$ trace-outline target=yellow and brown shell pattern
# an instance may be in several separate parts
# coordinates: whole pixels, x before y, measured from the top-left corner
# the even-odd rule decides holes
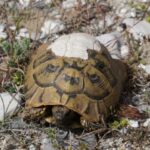
[[[32,108],[45,107],[55,105],[61,105],[66,107],[78,113],[84,118],[89,121],[94,122],[100,121],[100,118],[103,114],[106,118],[109,113],[109,108],[114,107],[118,101],[122,87],[123,79],[122,71],[121,70],[118,62],[116,62],[109,56],[111,55],[101,52],[101,53],[94,50],[87,50],[88,54],[88,59],[84,60],[80,58],[73,58],[57,56],[50,50],[46,50],[47,46],[43,45],[39,49],[33,57],[29,66],[27,70],[26,83],[27,90],[26,97],[27,98],[26,107]]]

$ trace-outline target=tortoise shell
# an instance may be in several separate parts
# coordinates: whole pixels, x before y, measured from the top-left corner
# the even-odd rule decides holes
[[[27,89],[26,98],[26,107],[33,108],[37,108],[58,105],[64,106],[77,113],[83,118],[88,121],[93,122],[99,122],[102,116],[106,118],[109,114],[111,108],[114,108],[118,101],[123,87],[123,84],[126,78],[126,70],[124,64],[119,60],[112,59],[109,53],[105,47],[101,44],[93,37],[87,34],[81,33],[72,33],[74,34],[66,35],[62,36],[49,46],[47,44],[43,44],[33,55],[30,63],[27,70],[26,79],[26,85]]]

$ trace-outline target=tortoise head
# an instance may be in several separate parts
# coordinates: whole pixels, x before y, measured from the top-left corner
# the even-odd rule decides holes
[[[75,119],[77,119],[77,115],[78,117],[77,113],[76,113],[73,111],[64,106],[63,106],[55,105],[57,106],[53,106],[52,109],[52,115],[55,119],[56,120],[56,124],[64,126],[67,125],[71,124],[74,120]]]

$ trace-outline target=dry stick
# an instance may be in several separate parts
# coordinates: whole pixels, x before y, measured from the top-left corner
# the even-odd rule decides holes
[[[108,130],[108,128],[101,128],[99,129],[98,129],[88,133],[86,133],[80,136],[77,136],[77,139],[84,138],[82,137],[88,136],[92,134],[95,134],[102,133]]]
[[[6,72],[9,70],[7,69],[6,69],[0,66],[0,70]]]

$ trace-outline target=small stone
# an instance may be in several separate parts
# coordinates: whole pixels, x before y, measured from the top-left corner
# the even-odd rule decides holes
[[[144,127],[149,127],[150,129],[150,118],[148,118],[143,124]]]
[[[16,26],[12,25],[14,26],[10,26],[9,28],[14,31],[16,30]]]
[[[149,116],[150,114],[150,105],[146,104],[145,104],[138,106],[138,109],[142,112],[144,112],[148,114]]]
[[[46,22],[45,20],[43,27],[42,25],[41,31],[44,32],[42,33],[46,35],[51,34],[57,33],[64,30],[65,28],[64,23],[62,21],[58,20],[47,20]]]
[[[0,32],[0,39],[6,39],[7,38],[7,34],[4,32]]]
[[[130,16],[134,18],[136,17],[136,9],[134,7],[132,10],[131,8]]]
[[[145,3],[150,2],[150,0],[139,0],[137,1]]]
[[[145,69],[146,73],[150,74],[150,63],[149,65],[145,65]]]
[[[26,28],[22,28],[19,30],[19,34],[16,36],[16,40],[17,38],[18,40],[22,37],[29,38],[30,37],[27,29]]]
[[[126,45],[122,45],[121,48],[121,54],[122,58],[127,58],[129,55],[129,47]]]
[[[44,138],[43,140],[42,138],[42,141],[40,149],[43,150],[55,150],[51,142],[48,138]]]
[[[121,6],[123,7],[119,7],[116,11],[117,15],[123,18],[125,18],[134,17],[132,18],[136,17],[136,9],[134,8],[132,8],[128,6]]]
[[[0,24],[0,32],[3,32],[5,28],[5,25],[4,24]]]
[[[20,4],[22,8],[25,8],[29,6],[30,2],[30,0],[19,0],[19,4]]]
[[[35,144],[34,146],[33,144],[29,146],[29,150],[36,150]]]
[[[138,121],[132,120],[128,120],[128,124],[132,127],[134,128],[138,128],[139,126],[139,125]]]
[[[45,4],[50,4],[54,1],[51,0],[45,0]]]
[[[148,74],[150,74],[150,64],[146,65],[141,64],[137,67],[144,69],[144,71]]]
[[[62,6],[63,9],[69,9],[74,7],[79,4],[79,1],[77,0],[65,0],[67,1],[63,1]],[[86,4],[86,1],[84,0],[80,0],[81,4],[82,5]]]
[[[126,134],[128,130],[127,129],[126,127],[123,128],[119,131],[123,134]]]
[[[134,96],[133,96],[132,100],[131,98],[132,105],[137,106],[141,104],[140,99],[140,95],[136,95]]]

